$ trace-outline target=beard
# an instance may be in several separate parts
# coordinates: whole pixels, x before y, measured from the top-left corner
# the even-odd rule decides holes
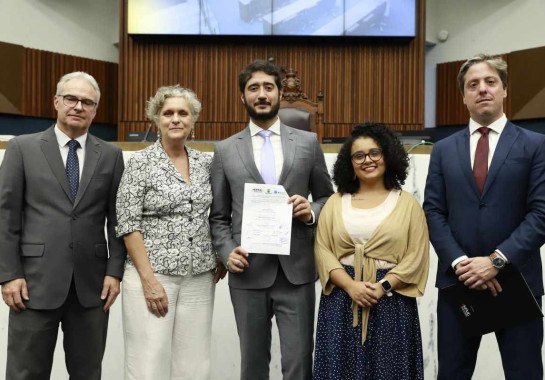
[[[256,110],[253,105],[248,104],[248,102],[244,103],[246,109],[251,119],[264,121],[265,120],[270,120],[276,117],[278,113],[280,107],[280,103],[279,101],[275,103],[271,103],[271,108],[269,112],[262,113],[258,113]]]

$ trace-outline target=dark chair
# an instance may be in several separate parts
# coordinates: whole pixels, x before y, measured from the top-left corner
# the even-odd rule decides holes
[[[297,71],[289,68],[283,80],[282,78],[283,94],[280,104],[279,117],[282,123],[294,128],[314,132],[318,135],[318,141],[321,142],[323,131],[323,95],[320,90],[316,102],[311,101],[302,90],[300,80],[297,76]]]

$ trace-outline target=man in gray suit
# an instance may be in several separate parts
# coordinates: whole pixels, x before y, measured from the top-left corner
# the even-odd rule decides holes
[[[87,73],[74,72],[61,77],[53,103],[57,113],[56,124],[44,132],[16,137],[10,141],[0,168],[0,280],[3,300],[10,307],[6,375],[6,379],[46,379],[50,376],[59,323],[63,329],[66,366],[71,379],[100,379],[102,358],[104,353],[109,309],[119,293],[126,251],[121,240],[115,238],[115,201],[117,189],[124,168],[122,153],[120,149],[89,134],[88,129],[95,116],[100,94],[96,80]],[[107,240],[104,229],[107,220]]]
[[[271,320],[274,314],[279,329],[282,370],[285,379],[311,379],[316,276],[313,251],[314,230],[321,208],[333,191],[325,160],[315,134],[294,129],[282,124],[277,115],[282,94],[279,68],[267,61],[254,61],[239,74],[241,99],[250,117],[249,127],[216,145],[211,172],[213,199],[210,216],[210,224],[214,246],[229,272],[229,286],[240,340],[241,358],[241,379],[268,379],[271,341]],[[289,256],[250,253],[240,246],[244,183],[275,183],[283,185],[293,206],[293,219],[290,252]],[[264,130],[272,132],[268,139],[262,136]],[[272,174],[265,172],[272,162]],[[312,193],[313,203],[306,199]],[[269,148],[271,156],[263,156]]]

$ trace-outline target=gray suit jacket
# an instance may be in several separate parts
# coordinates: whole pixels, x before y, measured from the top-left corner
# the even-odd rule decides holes
[[[210,215],[210,227],[214,246],[224,263],[233,249],[240,245],[244,183],[264,183],[254,161],[250,130],[248,128],[216,144],[211,171],[211,180],[213,199]],[[280,129],[284,161],[278,184],[283,185],[290,196],[296,194],[307,197],[311,194],[313,201],[311,205],[317,221],[322,206],[333,192],[331,180],[326,167],[324,156],[314,133],[297,130],[282,124]],[[291,284],[305,284],[316,280],[316,275],[313,250],[314,246],[314,228],[294,218],[292,226],[291,247],[290,256],[282,256],[258,254],[249,254],[250,267],[241,274],[229,274],[229,286],[242,289],[262,289],[270,286],[274,283],[279,263]]]
[[[122,153],[120,149],[89,134],[86,143],[85,159],[77,196],[74,200],[70,195],[68,183],[53,126],[44,132],[16,137],[10,141],[0,168],[0,283],[19,278],[25,278],[29,289],[29,300],[26,306],[32,309],[54,309],[62,305],[66,298],[73,276],[79,301],[84,307],[95,307],[101,305],[100,294],[105,274],[121,278],[126,253],[122,240],[116,238],[114,229],[116,221],[115,202],[117,189],[124,167]],[[106,220],[108,233],[107,240],[105,234]]]

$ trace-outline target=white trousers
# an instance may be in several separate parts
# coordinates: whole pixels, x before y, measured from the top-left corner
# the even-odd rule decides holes
[[[173,380],[186,379],[197,380],[210,378],[210,354],[212,321],[215,285],[211,271],[195,275],[178,276],[154,274],[164,288],[168,297],[168,312],[165,317],[156,317],[147,308],[139,275],[134,267],[128,265],[123,278],[122,303],[123,326],[125,345],[125,380]]]

